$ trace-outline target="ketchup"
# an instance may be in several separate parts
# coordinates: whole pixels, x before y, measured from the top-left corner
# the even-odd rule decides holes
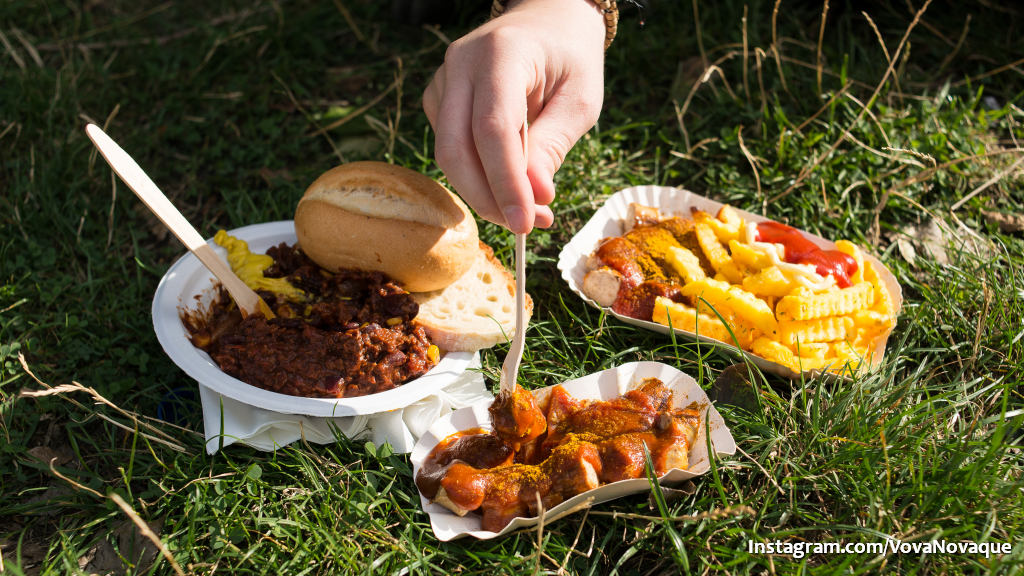
[[[822,250],[796,229],[778,222],[761,222],[756,226],[755,241],[784,245],[785,251],[785,261],[794,264],[809,264],[814,266],[818,274],[822,276],[832,276],[839,288],[845,288],[851,285],[850,276],[856,273],[858,268],[856,260],[850,256],[837,250]]]

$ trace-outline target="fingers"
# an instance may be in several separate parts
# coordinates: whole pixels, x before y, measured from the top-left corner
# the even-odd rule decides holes
[[[450,68],[441,67],[424,96],[424,108],[435,129],[435,158],[451,185],[459,194],[482,218],[504,225],[505,219],[490,191],[490,186],[478,155],[472,131],[472,115],[467,113],[473,107],[473,88],[468,82],[448,82],[447,75],[452,73]]]
[[[526,170],[526,152],[523,147],[522,132],[526,119],[526,97],[525,80],[518,79],[513,75],[500,78],[490,76],[483,79],[475,88],[473,110],[472,131],[477,150],[494,200],[502,212],[506,226],[515,233],[528,233],[534,224],[535,212],[535,203],[531,186]],[[509,90],[510,85],[518,87]]]
[[[541,120],[530,130],[531,152],[540,162],[531,162],[527,172],[520,133],[507,137],[519,120],[515,113],[511,122],[496,124],[486,118],[504,118],[501,102],[484,101],[474,107],[468,129],[465,115],[456,111],[470,109],[464,102],[471,96],[457,89],[451,91],[445,96],[443,79],[445,70],[442,65],[424,94],[423,106],[428,119],[435,128],[435,151],[438,163],[451,184],[482,218],[507,227],[514,232],[526,233],[532,226],[547,228],[553,224],[553,213],[548,206],[554,199],[555,191],[552,179],[570,147],[580,136],[568,138],[556,129],[554,138],[548,138],[546,125],[559,123]],[[513,103],[512,109],[522,109]],[[482,158],[491,158],[486,164]]]
[[[603,28],[581,20],[597,14],[587,5],[564,4],[580,9],[579,31],[593,34],[593,49],[563,40],[550,25],[547,10],[530,12],[522,2],[519,11],[489,23],[450,45],[442,64],[424,94],[423,108],[435,131],[435,157],[452,186],[481,217],[523,234],[535,226],[550,226],[554,217],[548,205],[555,197],[553,178],[572,146],[597,121],[603,90],[603,53],[598,42],[603,40]],[[528,101],[533,118],[530,126],[529,149],[524,151],[520,133],[526,119]],[[523,42],[523,38],[535,37],[536,42]]]
[[[436,129],[437,125],[437,116],[443,94],[443,79],[445,75],[445,67],[443,63],[436,71],[431,81],[424,92],[422,100],[422,106],[430,124]]]
[[[540,205],[536,207],[534,225],[539,228],[548,228],[553,224],[554,216],[550,207],[546,205]]]
[[[592,92],[578,91],[567,87],[551,98],[531,125],[529,145],[529,164],[528,173],[536,204],[543,205],[549,204],[554,198],[555,192],[553,177],[564,161],[565,157],[578,140],[596,123],[601,107],[601,102],[586,99],[585,95]]]
[[[523,72],[514,65],[497,66],[501,73],[488,67],[475,66],[475,59],[461,52],[461,47],[453,45],[424,94],[422,107],[435,130],[435,158],[452,186],[481,217],[504,226],[517,233],[527,233],[536,223],[536,203],[526,169],[525,152],[520,131],[525,121],[527,88]],[[485,61],[507,62],[507,55],[491,45]],[[543,213],[541,223],[549,225],[550,211]]]

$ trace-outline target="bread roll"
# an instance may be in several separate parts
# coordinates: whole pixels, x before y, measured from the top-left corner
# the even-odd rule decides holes
[[[478,232],[473,216],[460,199],[433,179],[410,169],[385,163],[368,161],[348,163],[329,170],[311,184],[298,204],[294,219],[299,246],[317,264],[330,271],[351,268],[384,272],[410,292],[432,291],[446,287],[464,274],[474,262],[478,253]]]

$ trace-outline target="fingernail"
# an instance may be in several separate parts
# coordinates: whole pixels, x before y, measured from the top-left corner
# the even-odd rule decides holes
[[[508,227],[513,233],[524,233],[530,228],[525,211],[521,207],[513,205],[506,207],[503,211]]]

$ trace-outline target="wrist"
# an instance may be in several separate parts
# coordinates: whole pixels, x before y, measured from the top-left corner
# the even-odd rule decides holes
[[[618,15],[617,0],[554,0],[563,2],[570,1],[586,5],[600,16],[600,21],[604,28],[604,45],[605,51],[611,45],[617,33]],[[518,6],[552,0],[493,0],[490,17],[493,19]]]

